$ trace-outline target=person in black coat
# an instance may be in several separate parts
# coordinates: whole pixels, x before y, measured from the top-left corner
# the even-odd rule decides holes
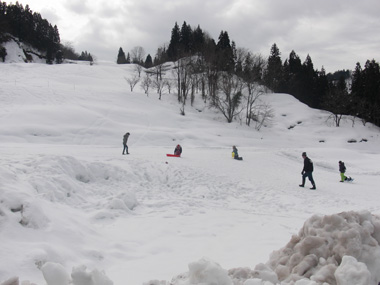
[[[122,154],[124,155],[126,151],[126,154],[129,154],[128,149],[127,142],[130,135],[130,134],[128,131],[123,137],[123,150]]]
[[[316,188],[316,186],[312,175],[313,169],[313,163],[311,159],[307,157],[307,155],[305,151],[304,153],[303,151],[302,156],[304,160],[304,166],[302,172],[301,171],[302,177],[302,184],[298,185],[301,187],[304,187],[306,178],[307,176],[312,185],[312,188],[309,189],[315,190]]]

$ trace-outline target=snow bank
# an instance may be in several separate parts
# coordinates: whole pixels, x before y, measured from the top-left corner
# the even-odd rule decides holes
[[[86,266],[74,267],[72,271],[71,278],[62,265],[57,263],[47,262],[41,269],[44,277],[48,285],[67,285],[71,284],[76,285],[113,285],[113,283],[104,273],[99,271],[96,269],[88,273]]]
[[[228,274],[227,270],[223,269],[220,265],[208,259],[204,258],[197,262],[189,263],[189,272],[185,274],[178,276],[172,280],[171,284],[176,285],[206,284],[213,285],[231,285],[233,284]]]
[[[355,285],[366,285],[370,284],[377,285],[380,280],[380,249],[379,245],[380,237],[380,217],[372,215],[366,211],[361,212],[346,212],[325,216],[316,215],[307,220],[298,235],[293,236],[289,243],[283,248],[272,253],[268,264],[258,264],[254,270],[247,268],[236,268],[226,271],[218,264],[208,259],[201,259],[200,261],[189,264],[189,272],[176,276],[169,284],[162,281],[151,281],[143,285],[205,285],[225,285],[266,285],[279,284],[312,285],[322,284]]]
[[[33,159],[26,164],[20,167],[0,167],[1,184],[0,197],[2,202],[1,204],[13,212],[17,212],[21,211],[23,218],[23,224],[28,225],[34,228],[42,228],[47,224],[49,219],[44,213],[41,200],[53,203],[59,203],[79,208],[91,205],[96,208],[101,209],[121,209],[125,211],[133,210],[138,204],[134,192],[130,190],[118,191],[122,187],[127,175],[126,171],[117,167],[101,163],[89,163],[77,160],[73,157],[43,156],[37,159]],[[15,185],[20,184],[20,179],[16,177],[22,173],[23,175],[23,189],[15,189]]]
[[[293,236],[289,243],[283,248],[272,253],[268,265],[277,273],[279,280],[285,283],[295,282],[302,279],[309,279],[318,283],[338,284],[378,284],[380,281],[380,249],[379,245],[380,239],[380,218],[365,211],[363,212],[347,212],[326,216],[314,216],[307,220],[298,235]],[[347,273],[349,270],[350,280],[357,280],[353,283],[346,283]]]

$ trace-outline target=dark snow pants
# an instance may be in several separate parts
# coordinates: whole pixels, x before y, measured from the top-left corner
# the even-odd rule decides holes
[[[304,172],[304,174],[302,176],[302,185],[306,184],[305,183],[305,180],[307,176],[313,186],[315,186],[315,183],[313,179],[312,172]]]

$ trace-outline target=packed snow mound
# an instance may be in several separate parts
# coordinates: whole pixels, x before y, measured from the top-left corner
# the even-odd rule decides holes
[[[284,283],[291,283],[303,279],[308,279],[316,282],[320,284],[324,282],[330,284],[378,284],[380,281],[380,249],[379,245],[380,239],[380,217],[373,215],[365,210],[364,212],[345,212],[338,214],[323,216],[314,215],[306,221],[298,235],[294,235],[285,247],[272,253],[269,260],[268,265],[277,273],[278,279]],[[352,283],[345,283],[349,275]]]
[[[227,271],[214,261],[204,258],[196,262],[189,264],[189,271],[174,277],[171,282],[153,280],[143,285],[212,285],[263,285],[284,284],[307,285],[325,284],[336,285],[377,285],[380,280],[380,249],[379,245],[380,237],[380,218],[366,211],[356,212],[351,211],[325,216],[314,215],[306,221],[298,235],[294,235],[285,247],[272,253],[268,264],[258,264],[253,270],[249,268],[234,268]]]
[[[22,165],[17,165],[17,161],[11,161],[8,165],[0,167],[0,223],[8,218],[25,226],[36,229],[43,229],[47,227],[51,219],[44,211],[49,203],[53,207],[57,203],[78,209],[91,209],[100,211],[104,214],[94,213],[95,219],[104,216],[105,209],[129,212],[135,208],[138,204],[135,194],[131,189],[125,189],[126,177],[130,176],[127,171],[117,167],[102,163],[94,162],[90,163],[68,156],[55,156],[48,155],[35,158],[24,158],[27,162]],[[23,187],[19,188],[21,178]]]
[[[48,262],[42,266],[41,270],[46,281],[48,285],[67,285],[71,284],[76,285],[113,285],[113,283],[105,274],[105,273],[95,269],[91,271],[87,270],[86,266],[82,266],[74,267],[70,276],[61,264],[52,262]]]

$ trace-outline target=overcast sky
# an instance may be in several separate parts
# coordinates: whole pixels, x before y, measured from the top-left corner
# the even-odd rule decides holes
[[[283,59],[287,58],[293,49],[303,61],[309,53],[316,69],[326,68],[327,73],[342,69],[354,69],[357,62],[361,62],[362,68],[368,58],[380,62],[380,0],[208,0],[116,0],[112,1],[98,0],[18,0],[24,7],[27,3],[33,12],[38,12],[53,25],[57,25],[62,43],[71,42],[77,52],[88,51],[99,60],[115,61],[120,46],[126,53],[136,46],[142,46],[147,54],[155,55],[158,47],[168,44],[175,21],[181,27],[184,21],[194,27],[199,26],[217,41],[221,31],[227,31],[231,40],[235,41],[237,47],[246,48],[254,53],[259,53],[267,57],[273,44],[276,43]]]

